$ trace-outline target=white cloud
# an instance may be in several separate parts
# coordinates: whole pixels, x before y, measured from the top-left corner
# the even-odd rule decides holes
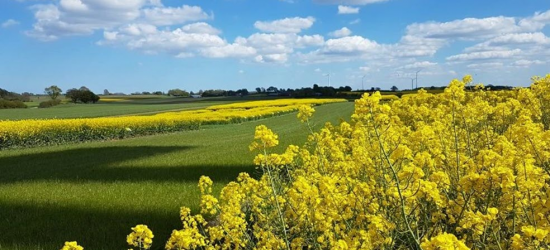
[[[211,18],[200,7],[184,5],[180,7],[163,7],[159,0],[127,0],[123,1],[99,0],[62,0],[47,4],[37,4],[30,7],[34,12],[35,22],[32,30],[27,31],[26,34],[41,40],[48,41],[55,40],[65,36],[86,35],[92,34],[96,31],[116,29],[118,27],[132,23],[140,23],[152,25],[170,25]]]
[[[537,12],[533,16],[526,18],[520,20],[519,23],[520,26],[527,31],[535,31],[543,29],[546,25],[550,24],[550,10],[541,13]]]
[[[19,22],[13,19],[9,19],[5,21],[1,24],[2,29],[3,28],[6,28],[20,24],[19,23]]]
[[[361,22],[361,19],[357,18],[358,19],[355,19],[348,23],[351,25],[357,24]]]
[[[342,54],[359,53],[374,52],[381,46],[375,42],[360,36],[350,36],[336,39],[330,39],[326,42],[324,47],[320,50],[324,53],[329,54]]]
[[[550,38],[541,32],[536,32],[534,33],[520,33],[504,34],[490,39],[482,43],[473,46],[465,49],[465,51],[478,51],[494,49],[497,46],[506,46],[526,44],[535,45],[535,44],[542,45],[550,45]]]
[[[313,71],[317,72],[321,72],[321,69],[319,68],[317,68]]]
[[[204,22],[197,22],[199,23],[194,23],[186,25],[181,28],[184,32],[189,33],[201,33],[206,34],[217,35],[221,34],[221,31]]]
[[[149,23],[155,25],[169,25],[180,24],[188,22],[196,21],[205,20],[211,17],[203,11],[201,7],[184,5],[183,6],[174,8],[172,7],[159,7],[144,9],[142,10],[145,20]]]
[[[271,21],[257,21],[254,23],[254,27],[264,32],[281,33],[299,33],[303,30],[311,27],[315,21],[315,18],[311,17],[304,18],[298,17],[294,17],[292,18],[288,18]]]
[[[488,63],[476,63],[467,65],[466,67],[472,69],[479,69],[477,70],[486,69],[490,69],[499,68],[503,67],[504,64],[501,62],[490,62]]]
[[[265,55],[259,55],[255,57],[255,61],[259,63],[283,63],[287,61],[288,59],[288,55],[286,54],[269,54]]]
[[[339,4],[358,5],[364,5],[377,3],[382,2],[386,2],[390,0],[313,0],[314,3],[325,4]]]
[[[540,60],[527,60],[524,59],[513,62],[515,63],[512,64],[517,67],[522,67],[526,68],[531,66],[534,65],[540,65],[545,64],[545,62]]]
[[[256,50],[253,48],[236,44],[228,44],[224,46],[209,47],[201,50],[201,54],[206,57],[215,58],[223,58],[232,57],[237,58],[248,57],[256,55]]]
[[[346,27],[344,27],[340,29],[329,33],[329,37],[330,36],[338,38],[350,36],[352,33],[353,32]]]
[[[404,35],[401,39],[397,44],[388,46],[391,54],[396,57],[413,57],[432,56],[440,49],[447,44],[447,41],[443,39],[429,38],[415,36],[409,35]]]
[[[458,39],[473,39],[486,38],[505,33],[516,32],[520,30],[519,26],[517,26],[515,18],[511,17],[501,17],[492,17],[480,19],[476,18],[468,18],[442,23],[438,22],[416,23],[407,26],[407,34],[414,34],[429,38]]]
[[[338,8],[338,14],[355,14],[359,13],[359,9],[360,10],[358,7],[354,7],[342,5],[339,5]]]
[[[510,58],[519,54],[522,52],[520,49],[515,49],[513,50],[491,51],[474,52],[455,55],[447,57],[446,60],[451,61],[465,61],[475,60],[498,59],[503,59]]]
[[[399,69],[408,70],[412,69],[416,70],[428,68],[438,65],[438,63],[427,61],[422,61],[420,62],[416,62],[399,67]]]
[[[275,34],[259,33],[255,33],[247,38],[239,37],[235,41],[236,43],[252,47],[258,50],[259,53],[264,54],[273,54],[292,53],[295,48],[301,48],[313,46],[320,46],[324,43],[324,39],[321,35],[305,36],[301,36],[294,34],[285,34],[281,33]]]
[[[360,69],[359,70],[366,73],[367,72],[369,72],[373,69],[370,67],[366,66],[362,66],[358,68]]]

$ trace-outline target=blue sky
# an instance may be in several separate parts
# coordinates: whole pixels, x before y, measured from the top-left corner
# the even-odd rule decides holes
[[[46,86],[59,85],[63,90],[85,86],[100,94],[107,88],[110,92],[161,91],[178,88],[194,91],[202,89],[232,89],[264,87],[296,88],[328,84],[328,72],[332,86],[348,85],[355,89],[375,87],[389,88],[394,85],[401,89],[410,88],[412,79],[418,70],[418,86],[441,86],[466,74],[472,74],[476,83],[528,86],[531,76],[550,74],[550,4],[548,0],[469,0],[451,1],[429,0],[153,0],[1,0],[0,5],[0,87],[11,91],[41,93]]]

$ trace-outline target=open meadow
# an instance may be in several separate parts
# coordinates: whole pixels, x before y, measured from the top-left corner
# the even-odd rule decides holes
[[[191,207],[194,212],[198,212],[199,194],[197,184],[200,176],[208,175],[215,181],[214,190],[219,191],[222,186],[235,179],[240,172],[246,172],[258,177],[258,171],[252,163],[256,153],[249,150],[248,145],[253,141],[254,129],[259,124],[266,124],[281,136],[279,152],[290,144],[301,145],[306,141],[308,130],[296,117],[296,113],[289,113],[279,116],[234,124],[204,126],[197,130],[147,136],[118,140],[100,141],[76,144],[5,150],[0,152],[0,228],[6,229],[0,235],[0,249],[58,249],[66,240],[76,240],[88,249],[123,249],[127,247],[126,238],[130,228],[142,222],[155,230],[155,239],[165,241],[169,238],[171,230],[181,225],[178,212],[181,206]],[[345,102],[314,107],[318,110],[312,122],[318,129],[327,121],[334,123],[348,119],[353,111],[353,103]],[[62,107],[70,112],[74,106]],[[203,105],[203,102],[193,102],[188,104]],[[153,249],[161,249],[163,244],[159,244]]]

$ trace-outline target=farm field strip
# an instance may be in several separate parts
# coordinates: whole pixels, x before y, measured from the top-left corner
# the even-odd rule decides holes
[[[345,102],[345,99],[281,99],[276,101],[256,101],[239,104],[230,104],[236,106],[220,106],[223,108],[209,108],[197,110],[174,112],[167,112],[149,116],[134,116],[69,119],[24,120],[14,121],[0,121],[0,148],[44,145],[95,140],[117,139],[141,135],[197,129],[203,124],[218,124],[231,123],[263,118],[297,110],[300,105],[313,105],[337,102]]]
[[[11,228],[0,235],[0,249],[58,249],[66,240],[77,240],[88,249],[123,249],[127,246],[125,240],[129,228],[139,223],[146,223],[155,230],[155,239],[159,242],[167,240],[172,229],[181,226],[177,212],[180,206],[189,206],[196,212],[199,203],[197,181],[201,175],[209,175],[216,182],[214,189],[217,193],[222,186],[233,180],[241,172],[248,172],[254,175],[257,171],[252,164],[255,154],[249,151],[248,146],[253,139],[254,129],[258,124],[266,124],[281,136],[279,151],[291,144],[300,145],[307,139],[307,128],[297,120],[295,112],[279,116],[237,124],[209,125],[200,130],[131,138],[122,140],[8,150],[0,151],[0,213],[0,228]],[[353,111],[353,103],[346,102],[317,106],[312,122],[318,129],[328,121],[335,123],[350,116]],[[156,244],[159,250],[162,244]]]

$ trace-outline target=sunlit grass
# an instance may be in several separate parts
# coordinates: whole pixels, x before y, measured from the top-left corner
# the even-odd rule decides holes
[[[296,113],[240,124],[209,126],[202,130],[135,138],[124,140],[5,151],[0,152],[0,228],[6,229],[0,235],[0,249],[59,249],[65,240],[76,240],[88,249],[126,249],[125,238],[132,226],[141,223],[147,224],[155,231],[154,249],[161,249],[172,230],[181,226],[178,216],[178,207],[187,205],[196,211],[198,203],[197,180],[202,175],[208,175],[214,180],[216,193],[225,184],[232,180],[241,172],[256,173],[251,163],[255,153],[249,152],[248,147],[253,138],[255,125],[265,124],[280,135],[281,145],[277,150],[282,151],[289,144],[301,145],[307,138],[307,129],[296,118]],[[336,122],[349,116],[353,109],[353,103],[339,103],[316,107],[317,111],[313,121],[319,127],[326,121]]]

